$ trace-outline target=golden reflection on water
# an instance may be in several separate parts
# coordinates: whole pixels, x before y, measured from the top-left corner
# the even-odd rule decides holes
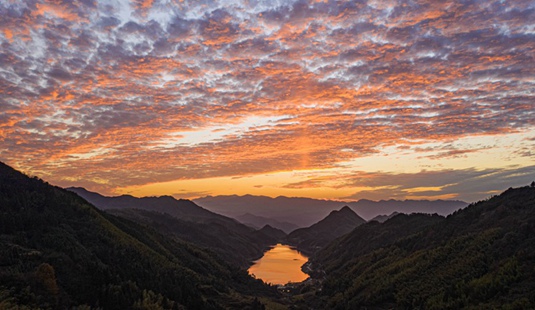
[[[301,271],[301,266],[307,262],[308,258],[303,255],[299,252],[288,245],[277,244],[265,253],[263,257],[256,261],[254,263],[249,269],[249,273],[262,280],[267,283],[276,284],[285,284],[289,282],[301,282],[308,278],[308,275]]]

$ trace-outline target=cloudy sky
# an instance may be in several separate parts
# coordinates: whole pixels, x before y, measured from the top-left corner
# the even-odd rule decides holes
[[[482,1],[281,1],[75,0],[0,0],[0,161],[60,186],[82,186],[105,194],[168,195],[187,198],[223,194],[262,194],[344,199],[461,199],[469,201],[485,198],[511,186],[526,185],[535,179],[535,4],[532,0]]]

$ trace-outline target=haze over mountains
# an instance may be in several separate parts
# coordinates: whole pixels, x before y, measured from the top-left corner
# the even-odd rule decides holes
[[[455,200],[437,200],[433,201],[425,200],[382,200],[378,201],[362,200],[351,202],[345,202],[330,200],[323,200],[308,198],[293,198],[280,196],[275,198],[264,196],[243,195],[245,196],[230,195],[232,196],[209,196],[193,200],[199,205],[214,212],[238,219],[248,218],[244,222],[249,221],[254,216],[258,217],[255,226],[261,226],[268,224],[288,232],[288,226],[280,226],[275,222],[283,222],[292,224],[298,227],[307,227],[316,223],[326,217],[331,211],[339,209],[347,205],[366,221],[380,215],[388,215],[394,212],[407,213],[422,213],[446,215],[466,206],[466,202]]]
[[[260,228],[267,225],[274,227],[276,227],[281,230],[287,233],[291,232],[300,227],[295,224],[284,221],[280,221],[270,218],[259,216],[254,215],[249,213],[247,213],[240,216],[235,217],[235,219],[242,223],[255,228]]]

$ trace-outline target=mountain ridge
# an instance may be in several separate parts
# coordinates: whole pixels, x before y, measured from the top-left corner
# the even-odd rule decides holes
[[[268,225],[275,228],[279,229],[287,233],[288,233],[300,227],[296,225],[288,222],[275,220],[275,219],[259,216],[254,215],[249,213],[247,213],[240,216],[235,217],[235,219],[244,224],[255,228],[260,229],[265,226]]]
[[[333,210],[323,219],[307,228],[300,228],[290,233],[286,239],[289,243],[295,246],[300,250],[308,254],[314,253],[333,240],[348,233],[360,225],[364,224],[366,221],[359,216],[352,210],[347,205],[338,210]]]
[[[0,162],[0,304],[1,308],[60,309],[82,308],[125,309],[135,309],[150,305],[154,308],[179,309],[216,309],[232,307],[251,307],[256,296],[277,296],[277,292],[248,276],[246,272],[217,259],[209,253],[192,244],[168,238],[147,227],[123,218],[114,216],[96,208],[75,193],[51,185],[35,177],[31,178]]]
[[[399,214],[403,214],[398,212],[394,212],[388,215],[384,214],[385,215],[379,215],[369,220],[368,222],[375,221],[382,223],[391,218]]]
[[[266,248],[277,242],[277,238],[267,235],[262,232],[249,227],[235,220],[202,208],[191,201],[183,199],[178,200],[171,196],[148,197],[118,196],[106,196],[80,188],[68,188],[66,189],[75,192],[98,208],[117,216],[123,217],[138,223],[150,226],[161,233],[171,235],[183,240],[214,251],[224,260],[242,267],[248,267],[250,261],[261,255]]]
[[[279,243],[284,240],[287,236],[287,234],[283,231],[279,229],[273,227],[269,225],[265,225],[265,226],[258,230],[258,231],[267,235],[275,239],[277,243]]]
[[[352,309],[360,307],[375,308],[396,308],[453,309],[477,307],[489,309],[498,308],[526,309],[535,307],[535,269],[533,264],[535,257],[535,183],[529,186],[506,190],[500,195],[472,204],[446,217],[435,215],[414,214],[408,215],[400,214],[381,223],[374,221],[361,225],[348,234],[334,241],[315,254],[310,261],[310,269],[316,269],[314,275],[322,281],[321,289],[313,304],[315,308],[329,308]]]
[[[65,189],[76,193],[100,209],[104,210],[113,209],[141,209],[163,213],[167,213],[178,218],[194,221],[200,221],[208,219],[218,219],[227,221],[231,219],[201,207],[190,200],[182,199],[177,199],[168,195],[158,196],[136,197],[130,195],[110,196],[106,196],[93,192],[81,187],[68,187]]]
[[[431,214],[435,213],[445,216],[469,204],[459,200],[396,200],[392,199],[376,201],[364,199],[348,202],[333,200],[326,200],[301,197],[292,197],[280,196],[273,198],[266,196],[240,195],[222,195],[220,196],[208,196],[192,200],[204,208],[223,215],[235,218],[247,213],[257,216],[291,223],[301,228],[310,226],[324,218],[332,211],[347,205],[365,220],[370,220],[376,216],[397,212],[409,214],[414,213],[426,213]]]

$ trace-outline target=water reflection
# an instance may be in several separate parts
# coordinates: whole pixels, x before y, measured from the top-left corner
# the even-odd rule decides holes
[[[254,275],[265,282],[273,284],[285,284],[289,282],[301,282],[308,278],[308,275],[302,272],[301,266],[307,262],[308,258],[303,255],[292,247],[288,245],[277,244],[265,253],[263,257],[255,262],[249,269],[249,273]]]

